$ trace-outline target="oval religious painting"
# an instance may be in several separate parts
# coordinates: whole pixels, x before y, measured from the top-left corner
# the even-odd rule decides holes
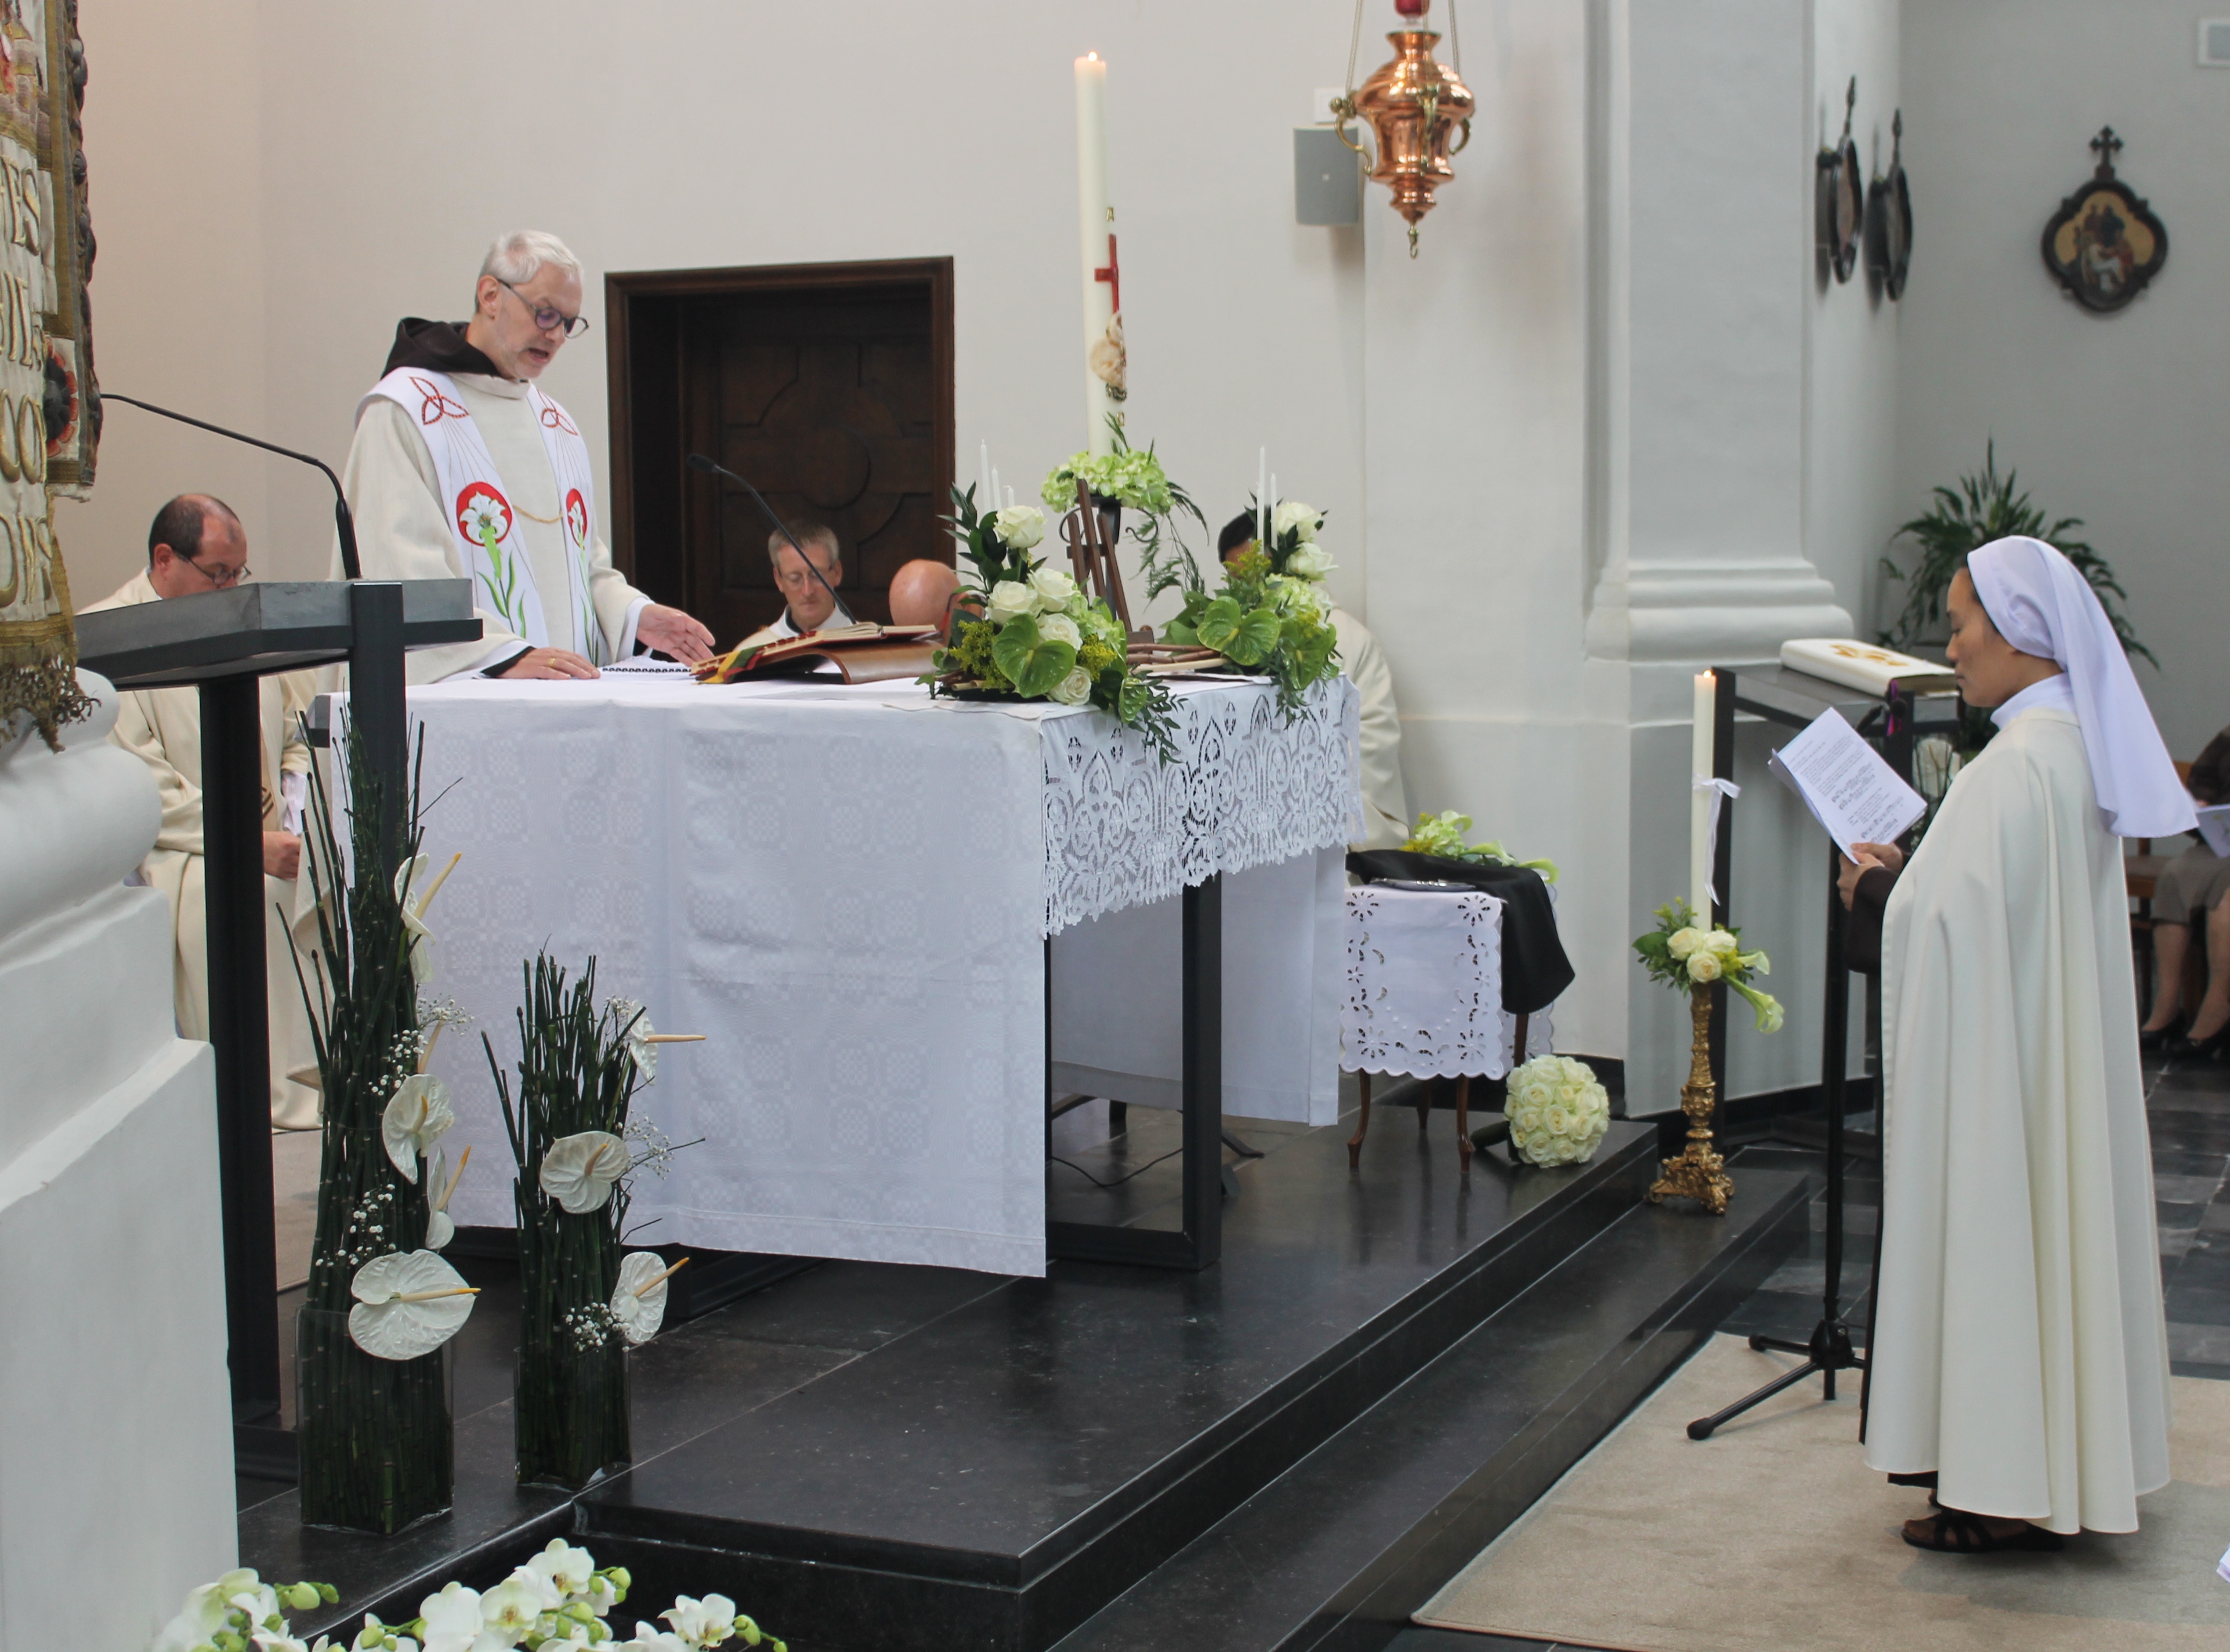
[[[1865,214],[1865,190],[1859,153],[1851,131],[1855,103],[1855,76],[1847,89],[1845,124],[1836,145],[1819,151],[1815,182],[1815,235],[1818,255],[1823,272],[1831,272],[1837,283],[1847,282],[1857,267],[1860,236]]]
[[[2167,229],[2144,201],[2116,177],[2112,158],[2124,145],[2108,126],[2089,145],[2101,157],[2092,179],[2063,201],[2043,233],[2042,254],[2046,265],[2070,296],[2093,313],[2111,313],[2130,303],[2164,264],[2168,248]]]
[[[1892,122],[1893,150],[1888,173],[1873,180],[1868,188],[1866,215],[1866,255],[1870,280],[1892,301],[1901,299],[1910,268],[1913,216],[1905,171],[1901,164],[1901,110]]]

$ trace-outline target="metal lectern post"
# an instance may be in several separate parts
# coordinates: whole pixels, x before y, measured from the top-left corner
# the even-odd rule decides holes
[[[212,678],[199,684],[202,734],[208,1013],[214,1053],[232,1398],[236,1424],[275,1422],[280,1401],[280,1334],[272,1306],[275,1264],[262,849],[263,787],[258,678],[239,676]]]

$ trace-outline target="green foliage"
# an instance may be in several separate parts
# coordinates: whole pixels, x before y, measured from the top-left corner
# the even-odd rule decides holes
[[[1059,686],[1076,665],[1077,647],[1061,640],[1041,636],[1035,617],[1025,614],[1011,620],[999,630],[993,649],[994,659],[1002,673],[1025,698],[1045,697]]]
[[[1557,883],[1559,873],[1555,863],[1547,859],[1520,860],[1495,841],[1473,845],[1466,840],[1473,823],[1472,818],[1450,811],[1434,815],[1420,815],[1411,838],[1401,846],[1405,852],[1418,852],[1471,864],[1520,867],[1538,871],[1548,884]]]
[[[2069,516],[2052,520],[2017,485],[2017,470],[2010,469],[2001,477],[1995,471],[1994,440],[1987,447],[1984,471],[1963,475],[1956,488],[1937,486],[1930,510],[1901,525],[1894,537],[1912,539],[1919,552],[1909,573],[1886,556],[1880,562],[1884,574],[1906,585],[1907,600],[1893,627],[1879,634],[1882,644],[1906,650],[1927,642],[1945,620],[1945,596],[1968,552],[2001,537],[2023,536],[2041,539],[2059,549],[2084,575],[2095,591],[2125,652],[2159,665],[2118,606],[2127,596],[2108,562],[2088,543],[2072,536],[2084,520]]]
[[[1163,630],[1165,640],[1212,648],[1241,668],[1272,677],[1277,685],[1280,710],[1289,718],[1297,714],[1307,688],[1337,672],[1337,633],[1329,621],[1330,604],[1313,581],[1274,573],[1269,558],[1259,550],[1251,550],[1225,564],[1223,590],[1211,597],[1204,589],[1189,592],[1179,616]]]

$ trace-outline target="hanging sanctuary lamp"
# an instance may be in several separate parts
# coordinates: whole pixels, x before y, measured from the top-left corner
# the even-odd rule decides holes
[[[1345,94],[1332,102],[1342,140],[1367,158],[1369,152],[1347,132],[1348,121],[1359,119],[1370,125],[1377,151],[1370,178],[1390,188],[1392,207],[1407,222],[1410,257],[1417,256],[1419,223],[1434,205],[1434,190],[1453,177],[1452,157],[1468,144],[1475,100],[1460,77],[1460,38],[1456,44],[1457,69],[1444,66],[1433,55],[1440,34],[1426,22],[1431,0],[1395,0],[1403,25],[1388,36],[1396,54],[1357,88],[1353,78],[1363,0],[1357,1]]]

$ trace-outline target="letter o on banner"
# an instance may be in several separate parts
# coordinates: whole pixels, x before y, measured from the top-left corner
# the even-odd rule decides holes
[[[0,479],[11,484],[22,480],[23,471],[18,447],[16,410],[16,398],[11,395],[0,395]]]
[[[0,584],[0,609],[15,603],[22,582],[23,563],[10,519],[0,515],[0,551],[3,551],[7,574],[4,584]]]
[[[15,441],[23,479],[43,485],[46,478],[46,437],[42,405],[27,395],[16,405],[12,421]]]

